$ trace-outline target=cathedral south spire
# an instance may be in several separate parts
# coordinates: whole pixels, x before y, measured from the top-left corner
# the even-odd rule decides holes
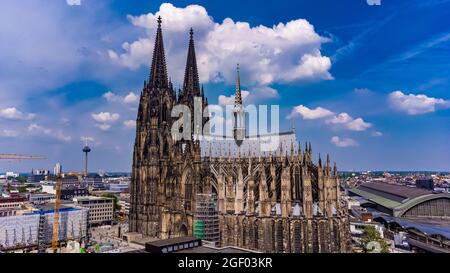
[[[168,79],[163,41],[162,29],[161,28],[162,22],[162,18],[158,16],[158,25],[153,54],[151,69],[149,79],[149,86],[152,88],[168,88],[169,84],[168,83]]]

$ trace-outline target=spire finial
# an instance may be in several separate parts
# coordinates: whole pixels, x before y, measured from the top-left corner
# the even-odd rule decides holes
[[[158,16],[157,23],[158,21],[158,28],[161,28],[162,20],[161,16]]]
[[[194,32],[193,28],[190,28],[190,33],[189,31],[190,37],[190,39],[193,40]]]

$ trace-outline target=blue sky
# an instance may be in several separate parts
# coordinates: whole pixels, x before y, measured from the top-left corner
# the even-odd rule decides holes
[[[0,162],[0,171],[14,170],[28,171],[32,168],[51,168],[57,162],[61,162],[65,170],[80,170],[82,166],[82,146],[86,137],[92,147],[90,166],[91,171],[130,171],[137,101],[143,82],[148,75],[155,28],[154,15],[162,15],[168,70],[176,87],[180,85],[187,51],[188,29],[194,26],[201,78],[210,103],[220,103],[233,97],[234,65],[241,63],[243,89],[247,91],[246,103],[279,104],[281,109],[281,128],[289,129],[293,117],[300,142],[311,141],[315,155],[329,153],[341,170],[450,170],[450,94],[450,0],[399,1],[382,0],[380,6],[369,6],[365,0],[341,1],[175,1],[168,3],[161,1],[81,0],[79,5],[69,5],[66,1],[3,0],[0,14],[0,153],[12,153],[46,155],[48,160],[31,162]]]

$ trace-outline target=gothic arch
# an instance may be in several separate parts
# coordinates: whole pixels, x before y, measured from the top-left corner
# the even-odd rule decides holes
[[[170,100],[168,96],[165,96],[163,99],[162,104],[161,115],[162,121],[164,121],[168,123],[168,126],[172,126],[171,125],[169,121],[171,120],[171,113],[170,108],[171,110],[171,105]]]
[[[184,201],[184,206],[186,210],[191,210],[194,191],[193,186],[193,179],[192,175],[193,175],[192,167],[188,164],[183,171],[182,173],[181,184],[181,193],[183,197]]]
[[[248,233],[249,235],[248,227],[249,229],[247,218],[243,218],[245,219],[242,222],[242,245],[244,248],[247,247],[248,239]]]
[[[206,187],[210,186],[210,191],[217,196],[218,196],[218,186],[217,179],[213,173],[210,177],[208,177],[206,181],[207,185],[205,185]]]
[[[302,251],[302,229],[301,222],[297,221],[296,220],[293,224],[293,252],[296,253],[301,253]]]
[[[186,224],[184,223],[182,224],[181,225],[179,231],[180,236],[183,236],[184,237],[189,235],[188,229]]]
[[[257,220],[255,220],[253,226],[253,248],[255,249],[259,249],[259,231],[259,221]]]

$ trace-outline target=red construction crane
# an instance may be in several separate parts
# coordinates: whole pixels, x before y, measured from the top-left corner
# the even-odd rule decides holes
[[[46,157],[40,156],[25,155],[11,154],[0,154],[0,160],[41,160],[46,159]]]

